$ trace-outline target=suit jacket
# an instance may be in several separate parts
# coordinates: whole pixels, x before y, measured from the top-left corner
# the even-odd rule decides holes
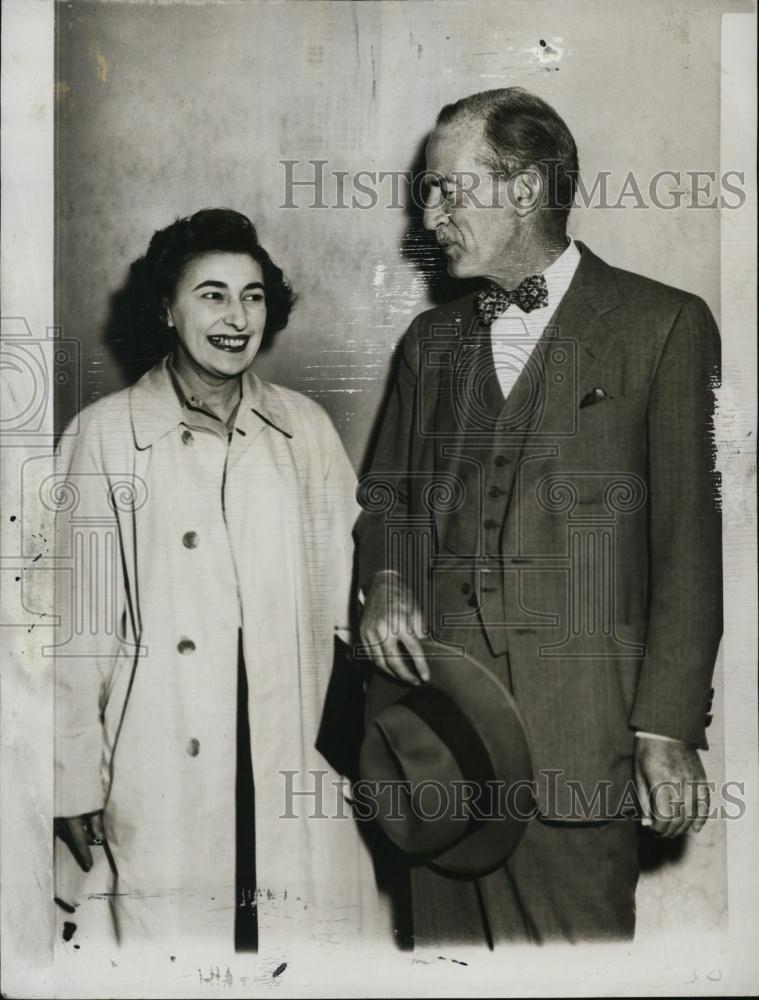
[[[475,319],[474,293],[416,316],[401,343],[371,469],[359,492],[364,510],[358,521],[359,579],[366,589],[376,571],[398,567],[418,597],[432,626],[466,646],[474,628],[485,629],[494,654],[508,651],[514,693],[525,719],[538,781],[538,805],[545,814],[570,819],[577,801],[567,782],[580,782],[586,801],[603,781],[618,792],[630,778],[635,729],[659,733],[704,749],[711,677],[721,635],[721,527],[712,430],[713,392],[719,373],[719,334],[706,304],[696,296],[610,266],[578,242],[582,258],[571,285],[510,394],[495,425],[478,418],[478,380],[467,375],[467,349],[483,332]],[[456,511],[475,489],[487,528],[493,526],[492,510],[500,511],[497,552],[489,551],[476,524],[467,538]],[[511,469],[509,477],[493,489],[494,466]],[[495,565],[501,587],[487,587],[484,581]]]

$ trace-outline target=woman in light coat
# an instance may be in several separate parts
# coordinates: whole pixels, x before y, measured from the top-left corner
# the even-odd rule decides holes
[[[248,218],[228,210],[204,210],[155,234],[145,259],[157,310],[176,337],[175,350],[134,385],[99,401],[81,413],[79,434],[63,436],[56,525],[59,553],[74,558],[73,582],[59,590],[58,610],[71,636],[59,646],[56,667],[56,830],[85,871],[102,844],[114,874],[111,907],[119,940],[158,943],[168,950],[211,942],[241,950],[276,949],[296,941],[341,942],[378,928],[371,862],[342,793],[341,779],[314,748],[332,663],[334,628],[346,624],[352,559],[351,528],[355,515],[353,471],[330,419],[314,401],[256,377],[251,367],[264,334],[284,327],[294,298],[280,270],[269,258]],[[85,614],[98,620],[95,630],[82,624]]]

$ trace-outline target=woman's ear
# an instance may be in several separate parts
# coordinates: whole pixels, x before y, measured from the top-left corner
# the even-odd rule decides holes
[[[168,301],[164,300],[162,307],[162,316],[165,323],[167,327],[172,328],[174,327],[174,323],[170,308]]]

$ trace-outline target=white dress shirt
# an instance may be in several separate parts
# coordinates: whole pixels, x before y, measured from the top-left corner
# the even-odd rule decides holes
[[[541,337],[553,317],[573,278],[580,261],[580,254],[575,242],[571,239],[569,244],[559,257],[543,272],[548,292],[548,305],[526,313],[514,303],[498,318],[491,324],[491,346],[496,372],[504,398],[507,398],[516,381],[524,368],[537,340]]]

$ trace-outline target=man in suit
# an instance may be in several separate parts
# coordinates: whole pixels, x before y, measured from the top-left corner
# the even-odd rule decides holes
[[[576,146],[567,125],[548,104],[518,88],[482,92],[443,108],[428,142],[424,225],[435,233],[452,278],[485,279],[482,288],[416,317],[402,341],[369,475],[363,482],[364,511],[357,526],[360,583],[366,596],[360,634],[378,670],[407,684],[425,684],[435,663],[426,661],[420,640],[429,635],[474,655],[510,687],[524,717],[533,760],[537,817],[507,864],[479,879],[455,879],[422,862],[410,865],[414,936],[420,942],[630,938],[634,934],[640,809],[657,834],[669,838],[702,828],[710,804],[698,750],[706,747],[711,677],[721,635],[721,528],[716,489],[711,421],[719,360],[719,335],[707,306],[696,296],[610,266],[565,232],[578,170]]]

